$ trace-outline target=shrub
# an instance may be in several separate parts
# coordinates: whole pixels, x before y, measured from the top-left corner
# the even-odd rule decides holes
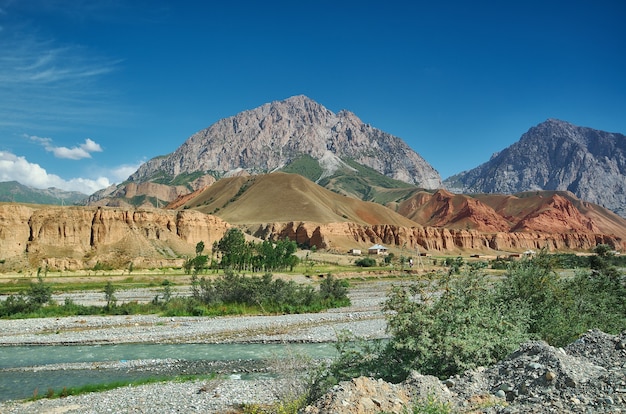
[[[403,380],[411,369],[415,369],[423,373],[444,378],[474,367],[493,363],[505,356],[527,338],[528,312],[523,307],[501,301],[494,295],[484,274],[469,269],[457,278],[443,276],[431,282],[427,281],[410,286],[395,287],[385,305],[385,310],[389,311],[388,328],[392,336],[382,356],[387,364],[397,360],[395,371],[387,373],[391,380]]]
[[[394,382],[404,380],[411,370],[444,378],[478,366],[487,366],[501,359],[528,339],[543,339],[555,346],[562,346],[573,341],[586,331],[593,328],[617,335],[626,325],[626,277],[610,264],[610,255],[597,255],[591,270],[577,272],[574,277],[561,279],[553,269],[557,258],[541,251],[536,257],[510,263],[504,279],[490,283],[481,270],[467,266],[458,278],[453,273],[430,275],[431,279],[393,288],[385,304],[390,338],[387,343],[365,341],[353,338],[337,342],[339,357],[325,370],[319,373],[311,395],[319,395],[337,382],[362,375],[380,378]]]
[[[52,294],[52,290],[49,285],[44,283],[43,277],[38,272],[37,283],[30,283],[29,288],[26,294],[29,302],[36,307],[38,307],[47,303],[51,300]]]
[[[368,257],[366,257],[355,261],[355,265],[359,266],[360,267],[372,267],[376,265],[376,263],[375,259]]]

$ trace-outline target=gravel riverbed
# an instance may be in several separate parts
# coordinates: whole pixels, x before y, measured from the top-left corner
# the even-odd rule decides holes
[[[162,317],[151,315],[107,316],[90,316],[0,321],[0,346],[35,345],[76,345],[134,343],[270,343],[335,342],[339,332],[348,331],[357,336],[372,339],[386,337],[386,323],[381,307],[390,283],[382,281],[359,284],[350,289],[351,306],[313,314],[228,317]],[[220,379],[179,383],[171,382],[119,388],[114,390],[50,400],[43,399],[32,402],[8,401],[0,404],[0,413],[191,413],[195,412],[212,413],[237,412],[235,408],[244,403],[270,403],[285,397],[294,390],[294,373],[259,376],[254,379],[241,379],[240,373],[250,367],[215,365],[207,364],[207,372],[221,372]],[[136,370],[145,365],[167,367],[182,361],[133,361]],[[125,293],[136,299],[155,297],[153,292],[145,289]],[[65,370],[71,375],[71,370],[85,368],[78,364],[61,364],[45,368]],[[71,298],[77,303],[94,300],[88,293],[75,293]],[[265,367],[254,367],[257,372],[265,372]],[[114,369],[119,362],[111,362],[109,368]],[[276,367],[271,367],[272,373],[277,374]]]

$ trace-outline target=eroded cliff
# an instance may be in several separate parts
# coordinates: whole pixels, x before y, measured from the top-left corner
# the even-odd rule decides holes
[[[46,266],[50,269],[69,269],[90,268],[99,262],[118,268],[128,267],[132,262],[134,266],[180,266],[186,256],[195,254],[195,245],[201,240],[208,246],[220,239],[230,225],[217,217],[195,211],[141,210],[116,208],[31,206],[12,204],[0,204],[0,259],[6,267],[28,266],[33,267]]]

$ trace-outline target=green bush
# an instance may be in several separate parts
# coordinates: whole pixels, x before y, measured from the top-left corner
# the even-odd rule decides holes
[[[271,274],[267,273],[261,277],[240,275],[231,270],[227,270],[224,274],[213,280],[202,278],[192,278],[192,298],[197,302],[207,306],[242,305],[258,308],[262,312],[298,313],[308,311],[318,311],[332,307],[349,305],[350,301],[347,296],[347,282],[334,279],[330,274],[322,283],[318,292],[309,285],[300,285],[292,281],[287,281],[280,279],[273,279]]]
[[[402,380],[414,368],[422,373],[445,378],[476,366],[492,364],[512,351],[522,342],[528,338],[527,329],[529,318],[527,310],[513,302],[505,303],[495,296],[484,274],[469,269],[459,277],[443,276],[437,280],[393,288],[384,308],[389,311],[388,328],[392,338],[385,349],[383,357],[386,362],[397,361],[395,371],[387,373],[391,380]]]
[[[372,258],[368,257],[366,257],[355,261],[355,265],[361,267],[371,267],[376,266],[376,260]]]
[[[387,343],[364,341],[357,338],[342,339],[337,346],[339,356],[329,367],[318,375],[311,395],[320,395],[329,387],[340,381],[363,375],[380,378],[394,382],[402,381],[411,370],[444,378],[478,366],[487,366],[501,359],[529,339],[542,339],[555,346],[562,346],[573,341],[589,329],[599,329],[610,334],[619,334],[626,326],[626,277],[610,261],[611,255],[596,254],[590,270],[577,272],[572,278],[562,278],[553,270],[558,264],[558,257],[541,252],[536,257],[510,262],[503,279],[492,281],[478,269],[467,265],[457,277],[452,270],[446,274],[432,275],[431,279],[394,287],[389,295],[385,305],[391,337]],[[450,261],[451,268],[461,263]]]
[[[38,307],[47,303],[51,300],[52,293],[52,289],[48,284],[44,283],[43,277],[38,272],[37,281],[36,283],[30,283],[29,288],[26,294],[29,302],[35,307]]]

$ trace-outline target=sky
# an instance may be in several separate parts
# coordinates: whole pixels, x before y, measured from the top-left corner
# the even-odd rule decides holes
[[[219,120],[267,103],[303,94],[335,112],[345,109],[355,113],[362,121],[403,139],[445,178],[488,161],[491,155],[518,141],[524,132],[551,117],[608,132],[626,133],[626,4],[623,0],[517,1],[327,1],[231,1],[217,2],[182,0],[0,0],[0,181],[15,181],[37,188],[55,187],[89,194],[127,178],[145,161],[175,151],[189,136]]]

